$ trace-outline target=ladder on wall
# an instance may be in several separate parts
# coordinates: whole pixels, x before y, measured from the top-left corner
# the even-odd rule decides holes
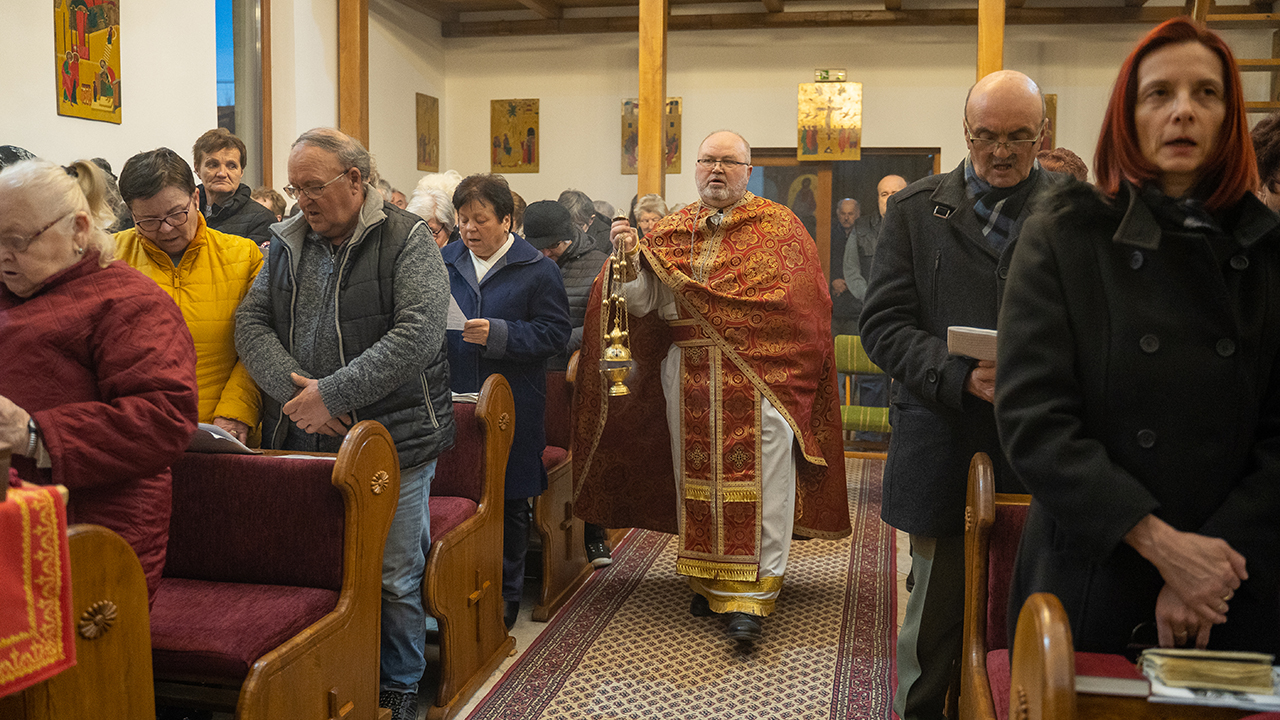
[[[1215,29],[1237,29],[1268,30],[1272,31],[1271,57],[1256,59],[1236,58],[1241,72],[1266,72],[1272,74],[1268,98],[1264,101],[1245,101],[1246,111],[1252,113],[1268,113],[1280,111],[1280,14],[1273,13],[1270,2],[1259,2],[1254,4],[1221,6],[1212,0],[1188,0],[1193,19]]]

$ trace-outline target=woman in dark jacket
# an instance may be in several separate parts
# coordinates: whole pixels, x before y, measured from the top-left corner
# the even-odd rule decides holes
[[[216,128],[203,134],[193,146],[194,168],[202,183],[199,187],[201,208],[209,227],[224,233],[246,237],[261,245],[270,241],[270,225],[278,221],[274,213],[253,199],[251,189],[241,182],[247,155],[243,141],[223,128]]]
[[[545,360],[563,350],[571,332],[566,294],[557,265],[511,231],[513,200],[507,182],[497,175],[475,175],[465,178],[452,196],[462,241],[446,245],[441,251],[449,273],[452,294],[467,319],[463,330],[448,330],[451,385],[455,393],[477,393],[488,375],[501,373],[511,386],[515,402],[516,426],[505,478],[503,593],[507,626],[514,624],[522,592],[530,521],[529,500],[547,488],[547,477],[541,458],[545,445]]]
[[[1220,37],[1180,17],[1154,29],[1125,61],[1115,86],[1095,156],[1100,192],[1077,183],[1026,224],[1012,263],[1000,319],[996,411],[1004,450],[1034,497],[1017,559],[1009,618],[1012,623],[1026,597],[1041,590],[1058,594],[1069,614],[1077,649],[1118,653],[1133,645],[1189,646],[1280,651],[1280,317],[1280,220],[1252,194],[1258,182],[1235,60]]]
[[[106,200],[106,177],[94,163],[81,160],[66,168],[31,159],[0,171],[0,379],[0,451],[13,453],[13,471],[29,483],[66,485],[70,491],[68,522],[101,524],[120,534],[137,554],[153,598],[165,561],[170,515],[171,463],[182,456],[196,427],[198,402],[193,341],[177,305],[151,280],[121,261],[112,262],[113,240],[103,229],[115,221],[114,210]]]

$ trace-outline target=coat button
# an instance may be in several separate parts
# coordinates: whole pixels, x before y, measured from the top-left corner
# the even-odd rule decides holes
[[[931,383],[937,382],[938,378],[938,374],[936,369],[931,368],[926,371],[926,380]]]
[[[1134,250],[1129,259],[1129,265],[1133,270],[1137,270],[1141,268],[1144,262],[1144,257],[1141,251]]]
[[[1232,356],[1236,349],[1236,345],[1234,341],[1228,338],[1222,338],[1216,344],[1216,350],[1219,355],[1224,358]]]
[[[1001,280],[1007,279],[1008,273],[1008,268],[1003,266],[998,268],[997,272],[998,276]]]
[[[1149,354],[1154,353],[1159,349],[1160,342],[1157,336],[1153,334],[1146,334],[1140,340],[1140,346],[1143,351]]]
[[[1149,429],[1142,429],[1137,434],[1137,441],[1140,447],[1147,449],[1153,447],[1156,441],[1156,433]]]
[[[1244,271],[1249,265],[1249,261],[1247,257],[1243,255],[1235,255],[1229,261],[1232,268],[1238,271]]]

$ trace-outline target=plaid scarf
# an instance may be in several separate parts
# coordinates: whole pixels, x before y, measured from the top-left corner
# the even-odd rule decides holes
[[[1167,228],[1176,228],[1213,235],[1226,235],[1219,222],[1204,208],[1203,202],[1198,199],[1189,197],[1172,198],[1164,194],[1155,182],[1148,182],[1140,191],[1142,197],[1161,226]]]
[[[975,174],[971,158],[966,157],[964,167],[967,195],[975,200],[974,211],[982,223],[982,233],[994,250],[999,253],[1017,236],[1018,221],[1039,172],[1039,162],[1035,163],[1028,177],[1016,185],[1008,188],[995,188]]]

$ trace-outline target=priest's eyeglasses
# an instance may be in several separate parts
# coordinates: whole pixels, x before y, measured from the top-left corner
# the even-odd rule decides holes
[[[750,163],[729,159],[725,159],[721,160],[705,158],[698,158],[695,162],[700,166],[706,169],[714,169],[718,165],[727,170],[731,170],[739,167],[751,165]]]
[[[31,235],[26,237],[12,236],[0,237],[0,250],[9,250],[16,254],[24,253],[38,238],[54,226],[76,212],[73,210],[53,220]]]
[[[975,149],[982,151],[994,151],[1000,149],[1016,154],[1033,148],[1041,139],[1043,135],[1043,125],[1033,138],[1028,139],[1006,140],[1001,141],[996,138],[973,136],[966,122],[966,137]]]
[[[285,187],[284,189],[288,195],[296,200],[305,195],[308,199],[315,200],[319,198],[327,188],[330,185],[347,174],[350,169],[344,171],[329,181],[321,185],[303,188],[299,188],[291,185]]]

